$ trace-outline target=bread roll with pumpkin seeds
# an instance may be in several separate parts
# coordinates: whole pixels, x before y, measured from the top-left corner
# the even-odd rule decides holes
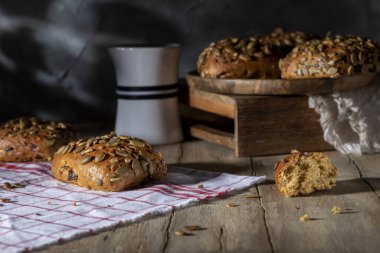
[[[157,152],[147,143],[141,139],[125,136],[117,136],[114,132],[103,136],[94,137],[84,140],[83,139],[76,142],[71,142],[59,149],[54,156],[51,169],[54,177],[65,182],[73,184],[93,190],[108,191],[119,191],[133,187],[149,180],[158,180],[165,176],[167,169],[166,165],[161,154]]]
[[[0,162],[29,162],[50,161],[59,147],[66,143],[75,139],[75,133],[69,125],[62,123],[57,123],[49,121],[43,121],[34,117],[28,118],[19,118],[10,120],[0,125]]]
[[[277,188],[284,196],[289,197],[301,195],[307,195],[315,191],[320,190],[332,189],[336,184],[337,169],[331,162],[326,154],[319,152],[306,152],[302,153],[295,150],[290,154],[275,165],[275,180]]]
[[[293,47],[315,37],[302,32],[285,32],[281,29],[277,29],[269,35],[260,35],[252,37],[248,39],[242,38],[230,38],[211,43],[199,56],[197,64],[198,72],[201,77],[210,78],[237,78],[241,79],[254,78],[264,79],[269,78],[280,78],[280,71],[278,67],[278,61],[294,48]]]
[[[369,39],[356,36],[342,36],[338,35],[333,37],[329,36],[320,40],[311,40],[294,48],[284,59],[280,60],[279,64],[282,78],[294,79],[311,78],[333,78],[345,75],[349,75],[365,73],[373,73],[379,71],[379,49],[375,42]]]

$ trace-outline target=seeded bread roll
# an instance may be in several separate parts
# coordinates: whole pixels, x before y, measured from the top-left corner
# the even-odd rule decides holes
[[[31,118],[20,118],[11,120],[0,125],[0,162],[20,162],[43,161],[50,161],[53,155],[61,145],[75,139],[75,134],[71,127],[63,123],[57,123],[49,121],[44,121],[33,117]]]
[[[120,191],[138,185],[144,181],[161,179],[167,173],[167,168],[161,154],[157,152],[147,143],[143,140],[126,136],[117,136],[113,133],[107,135],[95,137],[85,140],[80,140],[76,142],[72,142],[60,148],[54,156],[51,169],[54,177],[60,180],[93,190],[110,191]]]
[[[333,188],[336,183],[337,169],[333,165],[326,154],[318,152],[301,153],[297,151],[293,151],[293,152],[275,165],[275,181],[278,189],[284,196],[289,197],[301,195],[306,195],[318,190],[324,190]]]
[[[338,35],[334,37],[327,37],[321,40],[311,40],[294,48],[284,59],[280,60],[279,64],[282,78],[296,79],[309,78],[333,78],[344,75],[350,75],[360,73],[368,73],[377,72],[379,67],[379,52],[378,47],[375,42],[369,39],[356,36],[342,36]]]
[[[210,78],[238,78],[240,79],[255,78],[263,79],[268,78],[280,78],[280,71],[278,67],[278,60],[283,57],[296,45],[312,38],[312,36],[301,32],[284,32],[280,29],[277,29],[269,35],[259,36],[252,37],[248,39],[240,38],[230,38],[211,43],[199,56],[197,64],[198,71],[201,77]]]

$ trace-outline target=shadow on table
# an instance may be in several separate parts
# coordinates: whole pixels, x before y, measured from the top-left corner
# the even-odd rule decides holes
[[[333,189],[325,191],[320,191],[316,192],[309,196],[317,196],[340,195],[351,194],[355,193],[368,192],[372,192],[374,191],[373,186],[376,185],[380,185],[380,178],[377,178],[371,177],[369,178],[365,178],[365,182],[364,180],[360,178],[348,180],[345,180],[337,181],[337,185]]]
[[[170,166],[189,168],[198,170],[202,170],[212,172],[218,172],[235,174],[240,175],[251,175],[252,169],[251,171],[250,165],[245,164],[245,165],[233,163],[229,164],[224,162],[225,163],[192,163],[174,164],[170,164]]]

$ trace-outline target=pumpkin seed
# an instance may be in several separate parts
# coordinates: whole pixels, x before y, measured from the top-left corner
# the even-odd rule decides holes
[[[353,66],[349,66],[347,69],[347,74],[350,75],[354,73],[354,69]]]
[[[69,151],[70,146],[68,145],[64,146],[63,145],[63,150],[61,152],[62,155],[66,153],[67,153],[68,149]]]
[[[130,154],[124,151],[120,150],[116,150],[116,154],[120,156],[129,158],[130,156]]]
[[[89,146],[90,146],[95,139],[96,138],[92,137],[86,141],[86,145]]]
[[[327,71],[328,76],[329,75],[333,75],[337,73],[338,69],[337,71],[337,68],[331,67],[333,68],[329,68]]]
[[[100,162],[104,160],[106,156],[106,155],[105,153],[100,151],[100,152],[97,153],[95,157],[95,162]]]
[[[112,184],[117,183],[122,179],[120,178],[110,178],[110,183]]]
[[[3,188],[8,189],[12,189],[12,185],[8,182],[5,182],[2,184]]]
[[[6,203],[10,203],[11,202],[9,198],[0,198],[0,202]]]
[[[235,207],[240,205],[234,203],[230,203],[225,206],[230,207]]]
[[[90,148],[91,149],[84,150],[80,153],[82,156],[86,154],[94,151],[94,149]]]
[[[70,153],[74,150],[75,146],[76,145],[69,145],[69,147],[67,151],[67,153]]]
[[[13,187],[18,188],[23,188],[26,186],[20,183],[15,183],[14,182]]]
[[[186,228],[184,229],[191,231],[192,231],[203,230],[201,229],[203,228],[198,225],[189,225],[184,227]]]
[[[149,172],[148,171],[148,162],[141,160],[140,163],[140,165],[145,173]],[[132,165],[133,167],[133,164]]]
[[[140,141],[135,139],[131,139],[130,141],[129,139],[129,143],[134,146],[139,147],[144,147],[145,145],[146,144]]]
[[[184,231],[178,230],[179,231],[175,231],[175,235],[180,236],[188,236],[193,234]]]
[[[113,158],[109,161],[112,163],[116,163],[120,160],[116,157]]]
[[[120,176],[125,176],[129,170],[129,168],[124,166],[123,166],[121,167],[120,167],[116,170],[116,174]]]
[[[92,161],[93,157],[94,156],[87,156],[87,155],[83,157],[80,162],[81,165],[84,165]]]
[[[81,146],[80,146],[75,149],[74,149],[73,153],[78,153],[82,151],[84,151],[82,150],[86,147],[83,145]]]
[[[139,161],[140,160],[135,159],[134,161],[133,159],[132,165],[132,169],[136,171],[139,170],[141,170],[141,165]]]

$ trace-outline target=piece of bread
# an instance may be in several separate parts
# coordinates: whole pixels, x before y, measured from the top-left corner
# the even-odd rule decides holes
[[[167,173],[167,168],[161,154],[157,152],[147,143],[143,140],[126,136],[117,136],[114,132],[103,136],[93,137],[86,140],[80,140],[76,142],[71,142],[59,149],[54,156],[51,169],[54,177],[60,180],[93,190],[110,191],[120,191],[135,186],[149,179],[156,180],[160,179]]]
[[[378,47],[375,42],[369,39],[356,36],[342,36],[338,35],[334,37],[330,36],[320,40],[315,39],[306,42],[297,46],[283,59],[279,61],[279,65],[281,72],[281,77],[289,79],[316,78],[333,78],[344,75],[349,75],[363,73],[371,73],[379,71],[379,52]]]
[[[68,142],[75,139],[75,133],[69,125],[62,123],[57,123],[49,121],[43,121],[33,117],[30,118],[20,118],[11,120],[0,125],[0,162],[20,162],[43,161],[50,161],[52,157],[59,147]]]
[[[197,69],[201,77],[210,78],[228,78],[232,79],[236,78],[240,79],[255,78],[261,79],[276,78],[280,78],[280,71],[278,65],[279,59],[285,56],[295,46],[313,37],[302,32],[283,32],[282,29],[277,29],[272,33],[267,35],[251,37],[247,39],[243,38],[230,38],[211,43],[200,55],[197,62]]]
[[[301,153],[297,151],[293,151],[290,155],[278,162],[275,167],[275,180],[277,188],[284,196],[289,197],[301,195],[306,195],[318,190],[324,190],[333,188],[336,183],[337,169],[333,165],[327,155],[319,152],[315,152]]]

